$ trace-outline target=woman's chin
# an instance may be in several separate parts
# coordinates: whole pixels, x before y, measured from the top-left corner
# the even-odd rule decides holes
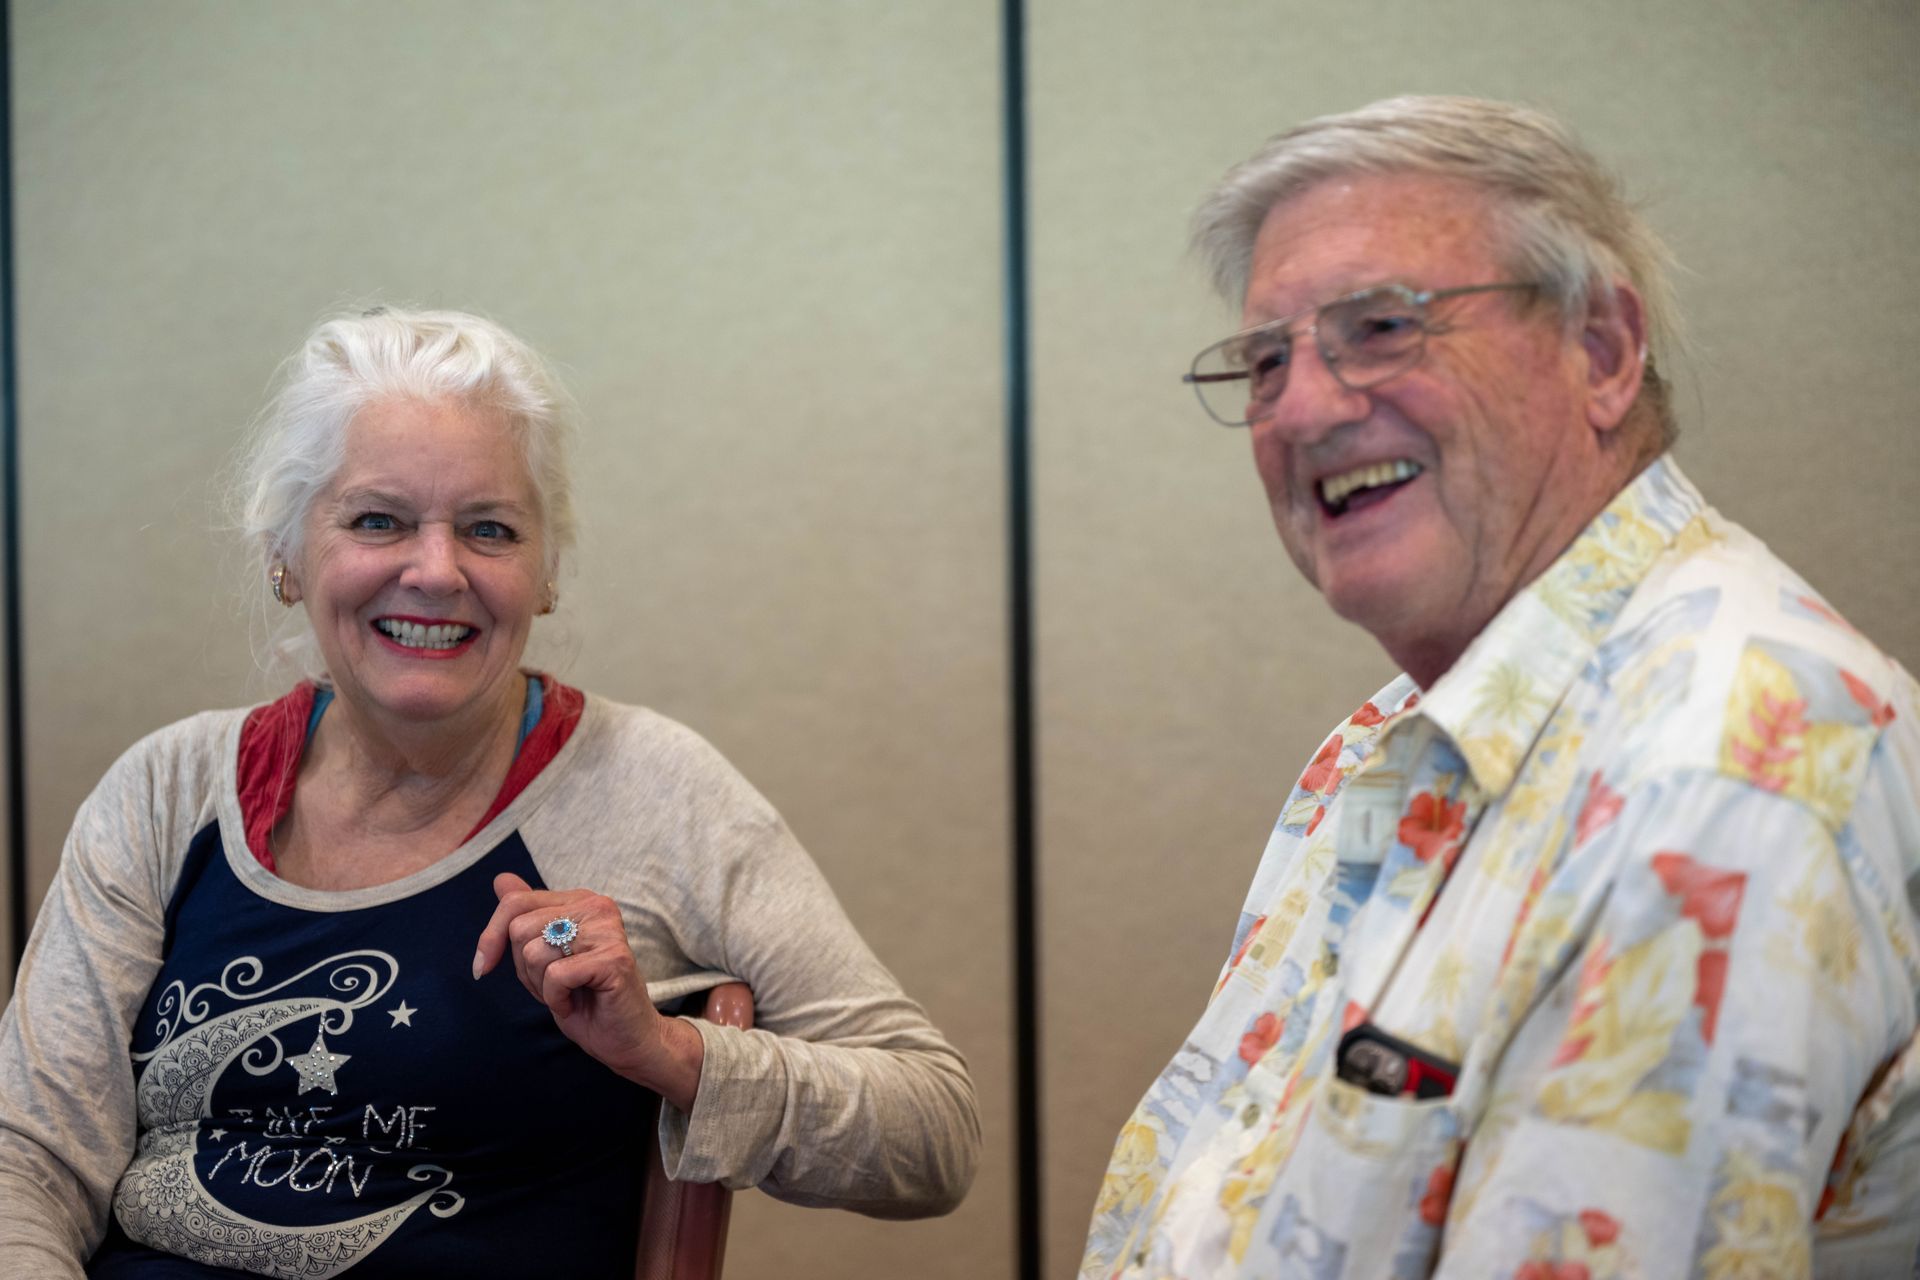
[[[512,704],[502,715],[517,711],[520,699],[501,686],[506,683],[519,684],[520,676],[517,668],[510,672],[511,681],[476,681],[472,676],[450,671],[440,664],[434,664],[427,670],[401,677],[370,682],[344,696],[378,718],[404,724],[430,725],[466,722],[472,714],[496,703],[505,706]]]

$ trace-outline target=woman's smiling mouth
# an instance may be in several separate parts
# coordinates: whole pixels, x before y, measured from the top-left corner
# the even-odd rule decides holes
[[[432,652],[449,652],[463,646],[478,631],[474,627],[459,623],[423,624],[397,618],[379,618],[372,624],[375,630],[385,638],[402,648]]]

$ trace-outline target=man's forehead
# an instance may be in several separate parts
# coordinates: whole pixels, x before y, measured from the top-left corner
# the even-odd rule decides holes
[[[1354,290],[1392,281],[1429,289],[1487,282],[1496,270],[1493,200],[1481,190],[1458,179],[1420,174],[1363,174],[1327,178],[1275,205],[1267,214],[1254,241],[1245,307],[1249,324],[1289,315]]]

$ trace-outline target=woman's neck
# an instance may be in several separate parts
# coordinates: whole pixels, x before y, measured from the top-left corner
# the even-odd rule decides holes
[[[479,782],[496,789],[512,759],[526,702],[526,676],[509,683],[496,697],[456,718],[431,722],[410,721],[363,711],[345,696],[334,695],[303,753],[301,773],[303,781],[310,767],[330,774],[372,797],[403,794],[427,796],[460,792]]]
[[[432,863],[461,844],[489,807],[511,766],[517,746],[525,686],[516,682],[504,698],[457,723],[393,724],[361,714],[346,698],[335,696],[308,742],[298,770],[292,809],[273,831],[276,866],[284,878],[310,887],[347,888],[392,881]]]

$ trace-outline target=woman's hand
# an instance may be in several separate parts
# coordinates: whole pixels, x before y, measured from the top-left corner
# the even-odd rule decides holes
[[[626,937],[619,909],[608,897],[585,890],[534,890],[519,876],[504,872],[493,879],[498,905],[479,938],[473,969],[476,980],[494,968],[504,954],[510,954],[518,977],[529,993],[548,1007],[561,1032],[602,1064],[654,1091],[683,1112],[691,1112],[705,1051],[698,1031],[681,1019],[664,1017],[654,1008]],[[564,917],[578,926],[568,956],[541,936],[549,922]]]

